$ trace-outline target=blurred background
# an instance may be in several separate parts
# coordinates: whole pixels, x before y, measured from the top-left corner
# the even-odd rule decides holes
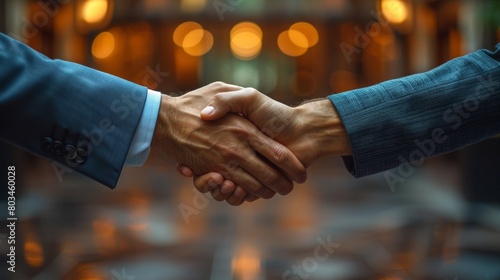
[[[125,168],[117,188],[113,191],[74,172],[56,170],[49,162],[2,143],[0,147],[2,170],[11,164],[16,166],[17,184],[16,273],[6,271],[7,231],[2,225],[0,240],[2,279],[71,280],[242,279],[371,279],[390,280],[423,279],[500,279],[500,140],[498,136],[445,156],[428,159],[395,185],[388,182],[386,173],[355,180],[345,169],[340,159],[330,158],[316,162],[310,169],[308,182],[297,186],[290,195],[235,208],[198,194],[189,180],[176,174],[174,161],[152,154],[143,168]],[[166,93],[185,92],[217,80],[253,87],[286,104],[295,105],[306,99],[321,97],[428,70],[451,59],[482,48],[492,49],[500,39],[500,0],[125,0],[2,0],[0,4],[0,31],[25,43],[48,56],[84,64]],[[7,221],[7,189],[2,194],[0,219]]]

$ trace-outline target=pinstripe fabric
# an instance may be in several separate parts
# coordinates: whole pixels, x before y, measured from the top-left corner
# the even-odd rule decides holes
[[[498,44],[495,51],[481,50],[450,61],[430,71],[384,82],[376,85],[329,96],[337,110],[347,130],[352,148],[352,156],[344,157],[344,164],[356,178],[384,171],[409,162],[421,163],[424,158],[450,152],[500,133],[500,44]]]
[[[21,43],[0,33],[0,139],[52,161],[56,176],[67,166],[109,187],[115,187],[123,167],[124,162],[142,113],[147,93],[146,88],[116,77],[77,64],[59,60],[52,60]],[[89,135],[88,158],[84,163],[74,164],[62,157],[44,151],[40,144],[44,138],[52,135],[55,127],[64,132],[66,136],[73,135],[71,143],[75,143],[76,135]]]

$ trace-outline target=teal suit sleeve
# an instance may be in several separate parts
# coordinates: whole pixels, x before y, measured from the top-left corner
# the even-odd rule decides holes
[[[344,157],[344,164],[356,178],[384,171],[411,162],[418,165],[422,163],[424,158],[453,151],[500,133],[500,44],[498,44],[495,51],[481,50],[450,61],[428,72],[388,81],[369,87],[329,96],[346,127],[352,149],[352,156]]]
[[[130,145],[142,113],[147,93],[146,88],[116,77],[77,64],[59,60],[52,60],[24,45],[0,33],[0,120],[1,124],[0,139],[22,148],[30,152],[53,161],[53,166],[56,173],[63,167],[73,169],[105,185],[113,188],[118,180]]]

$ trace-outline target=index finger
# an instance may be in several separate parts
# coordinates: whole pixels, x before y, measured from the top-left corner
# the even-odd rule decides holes
[[[260,132],[256,132],[254,136],[249,139],[249,144],[253,150],[259,153],[281,169],[286,174],[288,178],[298,183],[302,183],[306,181],[307,177],[307,172],[305,167],[289,149],[280,143],[272,139]]]

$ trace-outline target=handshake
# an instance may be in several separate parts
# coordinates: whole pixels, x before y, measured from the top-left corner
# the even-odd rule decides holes
[[[220,82],[216,82],[178,97],[162,95],[160,110],[151,145],[178,161],[178,172],[187,177],[193,177],[195,187],[202,193],[210,192],[213,198],[219,201],[225,201],[234,206],[261,198],[270,199],[276,194],[285,195],[293,190],[293,182],[302,183],[307,179],[306,167],[321,157],[336,155],[351,155],[349,141],[344,127],[331,101],[325,98],[312,100],[294,108],[282,104],[251,88],[245,88]]]

